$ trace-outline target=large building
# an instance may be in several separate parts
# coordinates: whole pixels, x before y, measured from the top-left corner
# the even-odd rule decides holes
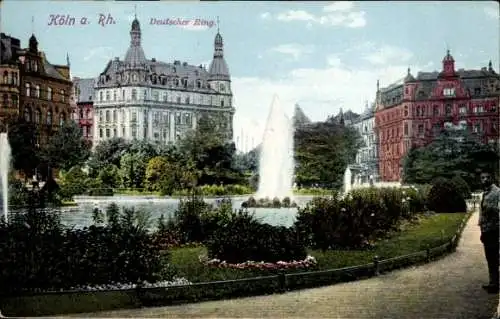
[[[218,31],[215,37],[213,60],[208,71],[202,66],[196,66],[176,60],[172,63],[158,61],[154,58],[147,59],[141,44],[141,31],[139,21],[134,18],[130,32],[131,41],[123,62],[118,58],[111,60],[99,77],[95,86],[93,133],[94,146],[101,141],[115,137],[120,137],[128,140],[135,139],[154,141],[161,143],[173,143],[182,137],[187,131],[196,127],[197,119],[206,114],[218,115],[223,120],[221,125],[227,130],[227,139],[232,140],[233,130],[232,126],[234,111],[229,70],[223,55],[223,39]]]
[[[72,118],[79,126],[81,128],[84,139],[90,143],[92,143],[93,137],[93,113],[94,91],[95,79],[91,78],[84,79],[76,77],[73,80],[73,89],[72,98],[73,102],[72,109]]]
[[[52,65],[47,59],[44,52],[38,51],[38,41],[33,34],[29,40],[29,47],[18,52],[21,63],[21,74],[20,115],[28,122],[34,123],[37,129],[37,134],[36,138],[37,144],[45,143],[50,136],[68,119],[71,113],[70,100],[70,96],[72,85],[70,78],[69,61],[67,65]]]
[[[1,33],[0,36],[0,98],[0,132],[5,132],[7,129],[6,123],[13,117],[17,117],[19,113],[20,76],[20,72],[19,68],[20,62],[18,59],[17,52],[21,49],[20,40]]]
[[[378,180],[378,162],[377,137],[375,133],[375,102],[370,106],[367,101],[365,110],[361,115],[353,120],[351,125],[355,128],[360,135],[363,143],[356,155],[355,164],[350,165],[351,170],[355,171],[355,183],[367,183]]]
[[[36,125],[36,133],[35,140],[37,144],[44,143],[68,117],[70,113],[69,96],[72,84],[69,77],[69,65],[54,65],[49,63],[44,53],[38,50],[38,41],[34,35],[30,36],[28,48],[22,49],[20,40],[1,33],[1,66],[2,81],[0,87],[3,107],[0,113],[0,124],[5,129],[9,118],[21,116],[26,121]]]
[[[489,66],[478,70],[455,70],[455,60],[448,51],[442,62],[442,72],[419,72],[416,78],[409,71],[405,78],[381,90],[377,82],[377,93],[375,119],[376,133],[379,139],[379,172],[382,181],[400,181],[402,176],[402,159],[411,148],[427,145],[445,129],[453,129],[466,130],[478,135],[484,143],[498,143],[498,131],[500,84],[500,77],[494,70],[490,61]]]

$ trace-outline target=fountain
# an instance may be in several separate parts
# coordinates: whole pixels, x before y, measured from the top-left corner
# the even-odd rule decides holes
[[[284,199],[285,197],[292,198],[293,194],[293,188],[292,188],[294,173],[293,130],[293,125],[290,119],[281,107],[278,97],[275,95],[273,98],[264,132],[259,163],[259,183],[256,198],[275,198]]]
[[[350,191],[352,187],[352,174],[351,170],[348,165],[344,173],[344,194],[348,194]]]
[[[1,193],[2,209],[4,217],[5,222],[9,221],[8,220],[8,178],[10,167],[11,153],[11,149],[8,141],[8,137],[7,133],[0,133],[0,167]]]

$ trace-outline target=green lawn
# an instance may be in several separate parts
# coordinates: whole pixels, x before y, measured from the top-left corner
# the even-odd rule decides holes
[[[405,225],[402,231],[388,239],[377,242],[374,249],[367,251],[345,251],[341,250],[327,251],[310,250],[309,254],[317,258],[319,270],[333,269],[370,263],[375,255],[385,259],[420,251],[425,250],[428,246],[433,247],[443,244],[451,239],[460,225],[465,213],[455,214],[437,214],[422,218],[416,223]],[[235,279],[269,274],[269,272],[229,269],[212,268],[202,265],[197,257],[201,254],[206,254],[206,250],[203,246],[195,248],[179,248],[171,251],[171,264],[179,272],[179,276],[184,277],[193,282],[213,281]]]

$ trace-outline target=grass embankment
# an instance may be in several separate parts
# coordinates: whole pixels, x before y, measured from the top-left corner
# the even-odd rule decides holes
[[[456,232],[466,213],[456,213],[454,214],[437,214],[425,217],[423,216],[415,223],[405,225],[402,231],[387,239],[376,242],[374,249],[361,251],[349,250],[335,250],[329,251],[309,250],[309,254],[316,258],[319,270],[333,269],[371,263],[374,256],[379,256],[381,260],[425,250],[429,247],[435,247],[450,241]],[[206,267],[199,262],[198,256],[207,252],[203,246],[195,248],[179,248],[171,251],[171,263],[179,272],[179,276],[185,277],[192,282],[197,282],[226,280],[265,275],[265,272],[234,269]]]

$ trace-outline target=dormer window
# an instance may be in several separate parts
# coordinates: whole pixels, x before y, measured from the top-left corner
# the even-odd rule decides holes
[[[187,87],[187,80],[188,79],[184,78],[182,80],[182,85],[183,87]]]
[[[225,87],[224,84],[220,83],[219,88],[220,91],[223,92],[225,91]]]
[[[201,88],[201,81],[199,80],[197,80],[197,88]]]

